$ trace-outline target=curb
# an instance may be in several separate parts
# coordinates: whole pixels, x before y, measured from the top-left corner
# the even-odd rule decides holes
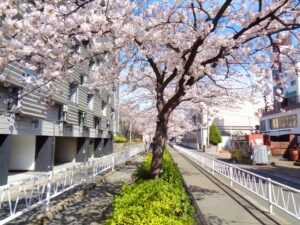
[[[194,225],[208,225],[208,224],[205,218],[196,202],[195,198],[194,197],[190,191],[189,188],[186,183],[184,179],[182,179],[183,181],[183,185],[185,190],[190,197],[195,210],[194,217]]]

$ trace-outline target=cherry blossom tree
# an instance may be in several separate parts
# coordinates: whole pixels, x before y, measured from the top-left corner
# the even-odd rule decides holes
[[[209,0],[163,0],[159,1],[121,0],[61,0],[27,1],[3,0],[0,4],[0,12],[2,16],[0,48],[0,67],[17,60],[25,64],[28,68],[38,71],[39,77],[31,86],[31,90],[45,84],[50,84],[54,78],[68,78],[74,67],[87,67],[90,71],[92,79],[91,88],[96,88],[101,84],[119,79],[120,70],[125,68],[126,75],[121,76],[120,81],[129,85],[133,90],[147,93],[147,99],[153,99],[156,127],[153,142],[153,159],[151,167],[151,176],[156,179],[160,173],[163,153],[168,139],[168,126],[172,114],[179,105],[193,99],[197,94],[205,98],[205,90],[213,96],[220,94],[215,90],[221,90],[229,96],[232,88],[243,90],[250,88],[257,92],[265,89],[262,81],[270,75],[270,69],[274,65],[272,57],[273,46],[281,43],[284,38],[276,34],[284,32],[292,37],[291,47],[277,53],[287,55],[291,64],[298,62],[295,57],[299,52],[299,33],[300,3],[296,0]],[[103,42],[93,42],[92,55],[84,56],[76,47],[77,43],[90,42],[99,37]],[[100,56],[109,52],[118,53],[118,59],[112,59],[108,65],[93,63]],[[205,86],[209,80],[213,85]],[[8,79],[1,76],[2,80]]]

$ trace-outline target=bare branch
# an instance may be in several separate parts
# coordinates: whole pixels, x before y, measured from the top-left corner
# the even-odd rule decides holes
[[[197,19],[195,11],[194,5],[192,2],[191,5],[193,14],[194,24],[193,22],[194,26],[194,30],[197,31]]]

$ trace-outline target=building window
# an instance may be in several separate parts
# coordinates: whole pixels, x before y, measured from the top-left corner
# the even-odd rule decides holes
[[[101,123],[101,118],[99,117],[94,117],[94,128],[96,129],[100,129]]]
[[[115,113],[113,111],[111,114],[111,120],[115,120]]]
[[[266,131],[266,121],[265,120],[261,120],[260,123],[260,131]]]
[[[62,122],[68,122],[68,105],[63,105],[59,107],[59,116],[58,114],[59,118],[59,121]]]
[[[94,100],[94,96],[92,94],[88,94],[87,97],[88,108],[91,110],[93,110]]]
[[[79,112],[78,115],[78,125],[81,126],[85,126],[86,124],[86,112]]]
[[[276,118],[270,120],[271,129],[275,129],[290,128],[296,128],[297,126],[297,115],[295,114],[293,115],[292,115]]]
[[[81,75],[80,78],[80,85],[83,85],[88,83],[87,80],[88,82],[88,77],[83,75]]]
[[[291,82],[291,86],[297,85],[296,84],[296,80],[292,80]]]
[[[102,101],[102,105],[101,106],[103,115],[105,115],[106,117],[107,111],[107,103],[104,101]]]
[[[96,97],[100,97],[101,93],[100,90],[96,90],[95,89],[94,94]]]
[[[13,108],[18,106],[18,101],[19,101],[18,97],[19,89],[18,87],[11,87],[9,88],[8,89],[8,97],[7,106],[7,110],[12,110]]]
[[[25,69],[22,75],[22,76],[26,78],[30,78],[35,79],[36,77],[36,75],[34,71],[33,70]]]
[[[69,98],[69,100],[74,103],[77,103],[77,98],[78,88],[78,84],[74,83],[71,83],[69,89],[70,93]]]

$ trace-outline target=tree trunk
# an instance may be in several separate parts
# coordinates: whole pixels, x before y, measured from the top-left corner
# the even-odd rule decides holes
[[[152,179],[155,179],[159,177],[160,175],[161,170],[162,166],[163,154],[166,146],[167,140],[167,120],[160,120],[157,122],[155,135],[152,143],[153,147],[152,152],[153,150],[153,156],[151,164],[151,168],[150,175]]]

